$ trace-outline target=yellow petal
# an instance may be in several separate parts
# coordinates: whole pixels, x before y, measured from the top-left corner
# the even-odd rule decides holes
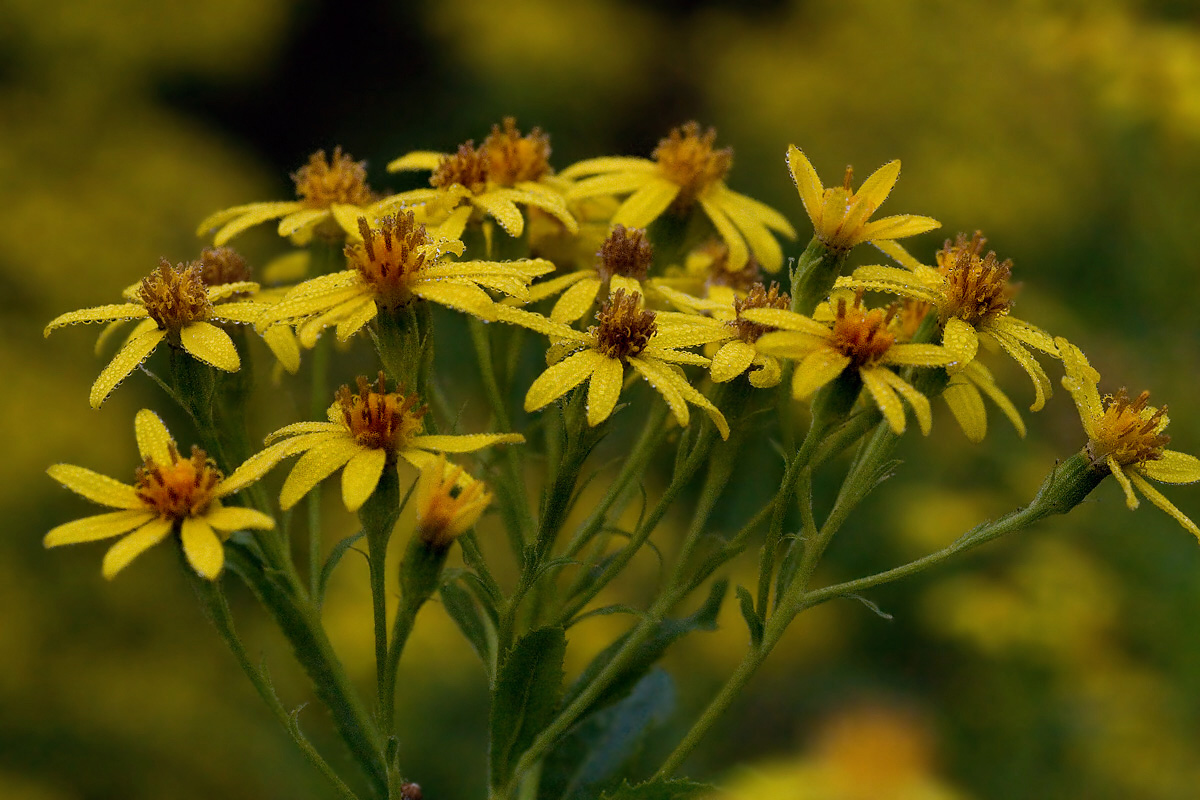
[[[706,197],[701,197],[699,201],[701,205],[717,232],[728,248],[728,257],[727,266],[730,271],[738,271],[744,267],[749,257],[749,251],[745,240],[721,207]]]
[[[815,170],[803,152],[794,145],[789,145],[787,153],[787,165],[806,211],[815,226],[819,224],[822,212],[822,199],[824,188]]]
[[[264,329],[274,324],[289,322],[320,314],[358,297],[373,297],[371,290],[363,283],[318,294],[292,297],[291,293],[279,303],[269,308],[257,322],[256,327]],[[297,289],[304,287],[303,283]]]
[[[805,333],[815,337],[830,338],[830,328],[806,316],[788,310],[769,308],[746,309],[743,313],[743,317],[752,322],[786,331],[796,331]]]
[[[1001,316],[993,319],[986,323],[988,327],[1000,330],[1022,343],[1055,357],[1060,357],[1058,349],[1050,335],[1041,329],[1025,321],[1009,316]]]
[[[223,226],[214,236],[213,241],[215,246],[222,246],[235,236],[247,229],[263,222],[283,216],[301,208],[301,203],[294,201],[289,202],[268,202],[253,204],[246,206],[246,211]]]
[[[235,493],[258,480],[275,466],[283,459],[307,449],[321,445],[333,440],[349,437],[341,430],[328,430],[301,435],[272,445],[250,457],[216,487],[216,496],[223,497]]]
[[[970,380],[982,393],[987,395],[1006,416],[1022,438],[1026,436],[1026,427],[1017,410],[1011,401],[996,384],[994,379],[989,370],[978,361],[973,361],[960,375]]]
[[[710,373],[714,382],[723,383],[732,380],[743,373],[751,366],[757,353],[752,346],[741,340],[734,340],[725,344],[714,354],[710,368]]]
[[[979,343],[978,336],[974,328],[963,320],[953,316],[946,323],[943,333],[942,344],[952,355],[956,363],[960,366],[965,366],[973,361],[977,353]]]
[[[1194,522],[1175,506],[1163,495],[1136,472],[1130,471],[1130,478],[1147,499],[1171,516],[1187,530],[1200,539],[1200,530]]]
[[[304,208],[288,214],[281,219],[277,228],[278,235],[282,237],[288,237],[328,216],[330,212],[326,209],[314,209]]]
[[[1139,501],[1133,490],[1131,482],[1119,463],[1111,455],[1106,458],[1106,463],[1110,470],[1113,476],[1121,487],[1125,495],[1127,507],[1131,510],[1137,509]]]
[[[720,193],[713,203],[721,208],[741,233],[758,263],[769,272],[777,272],[783,264],[782,247],[764,224],[744,201],[750,199],[737,193],[727,190]],[[731,262],[730,266],[736,269]]]
[[[887,383],[911,405],[923,435],[928,435],[931,429],[932,421],[931,405],[928,399],[898,375],[889,370],[880,367],[873,370],[881,379]]]
[[[595,272],[591,270],[582,271],[569,273],[533,284],[529,289],[529,302],[535,302],[554,295],[567,289],[579,281],[596,276]]]
[[[583,317],[592,306],[601,287],[601,281],[597,278],[587,278],[577,282],[563,293],[555,304],[551,311],[550,317],[552,321],[566,324],[573,322]]]
[[[573,180],[581,176],[602,173],[639,172],[650,173],[657,172],[658,166],[656,162],[640,157],[610,157],[593,158],[578,162],[561,171],[558,175],[569,180]]]
[[[314,446],[298,460],[286,479],[280,493],[280,506],[285,511],[293,506],[315,486],[365,448],[349,437],[337,437],[321,442]]]
[[[378,221],[366,210],[357,206],[348,204],[335,203],[330,206],[330,214],[342,230],[348,241],[356,241],[361,240],[361,234],[358,227],[358,219],[364,216],[368,218],[368,222],[373,224]]]
[[[660,178],[655,178],[643,186],[623,202],[614,215],[611,222],[614,226],[618,224],[634,228],[644,228],[664,213],[679,194],[680,187],[670,181]]]
[[[779,360],[770,355],[757,354],[753,362],[754,368],[747,374],[751,385],[757,388],[770,388],[779,384],[782,378],[782,370]]]
[[[65,313],[52,320],[44,329],[44,336],[48,336],[54,330],[63,326],[81,323],[123,321],[147,317],[147,311],[144,305],[134,303],[127,303],[101,306]]]
[[[979,443],[985,438],[987,429],[986,411],[979,390],[964,378],[954,378],[949,383],[942,395],[967,438],[974,443]]]
[[[457,453],[472,452],[497,444],[522,443],[526,440],[521,434],[512,433],[498,434],[432,435],[422,435],[413,437],[411,444],[412,448],[437,452]]]
[[[892,240],[883,239],[872,242],[873,246],[880,250],[897,262],[911,270],[916,271],[920,271],[928,268],[912,256],[902,245]]]
[[[1143,462],[1137,465],[1136,471],[1147,477],[1157,481],[1172,484],[1187,484],[1200,481],[1200,459],[1188,454],[1171,450],[1163,450],[1160,458]]]
[[[102,563],[102,571],[105,579],[111,579],[137,556],[149,548],[160,542],[170,534],[175,522],[169,518],[156,517],[123,538],[111,547],[106,553]]]
[[[1094,438],[1094,422],[1103,416],[1103,409],[1097,387],[1100,375],[1090,364],[1080,349],[1061,336],[1054,340],[1062,360],[1065,374],[1061,381],[1062,385],[1071,395],[1076,405],[1085,429],[1090,438]]]
[[[882,363],[909,366],[942,366],[954,362],[954,354],[942,346],[929,344],[895,344],[890,347],[882,359]]]
[[[198,226],[196,232],[196,236],[203,236],[213,229],[222,224],[262,205],[261,203],[251,203],[232,207],[215,212],[204,219]]]
[[[880,368],[859,369],[864,384],[884,416],[893,432],[901,435],[906,429],[906,417],[902,401],[887,381],[882,378],[880,373],[887,371]]]
[[[496,319],[495,304],[487,293],[471,283],[447,281],[438,281],[422,282],[413,287],[413,293],[425,300],[474,315],[486,320]]]
[[[47,533],[43,541],[44,546],[48,548],[63,545],[94,541],[118,536],[142,525],[157,516],[155,512],[144,509],[115,511],[87,517],[57,526]]]
[[[420,170],[437,170],[446,155],[438,152],[428,151],[413,151],[388,163],[386,168],[388,172]]]
[[[144,505],[138,497],[134,487],[107,476],[79,466],[64,464],[56,464],[47,469],[47,474],[68,489],[96,503],[118,509],[143,509]]]
[[[722,205],[734,204],[744,213],[759,223],[786,236],[790,239],[796,239],[796,232],[785,216],[776,210],[750,197],[731,190],[721,182],[713,188],[722,196]],[[731,211],[730,216],[738,223]]]
[[[344,504],[348,511],[356,512],[376,489],[387,460],[387,451],[382,449],[369,448],[358,451],[346,464],[342,473],[342,491]]]
[[[1035,391],[1035,401],[1030,407],[1030,411],[1038,411],[1044,406],[1046,398],[1050,393],[1050,380],[1042,368],[1024,346],[999,331],[989,331],[992,337],[1027,373],[1033,383]]]
[[[941,223],[932,218],[915,215],[897,215],[883,218],[867,223],[861,235],[863,241],[869,241],[873,242],[884,239],[904,238],[927,232],[941,227]]]
[[[193,322],[182,327],[180,331],[180,341],[185,351],[197,359],[224,371],[233,372],[240,368],[240,360],[235,345],[227,333],[218,327],[206,322]]]
[[[533,191],[518,189],[504,189],[504,196],[512,202],[521,203],[538,208],[556,218],[564,227],[568,233],[578,234],[578,223],[568,209],[562,197],[551,191]]]
[[[271,306],[265,303],[252,301],[235,301],[220,304],[215,307],[211,318],[219,321],[246,324],[254,324]]]
[[[671,385],[688,402],[699,407],[705,411],[713,422],[723,439],[728,439],[730,431],[728,424],[720,410],[705,396],[689,383],[681,369],[670,367],[666,365],[656,365],[667,383]],[[640,359],[643,363],[654,363],[643,355]]]
[[[675,384],[670,378],[665,369],[649,361],[632,356],[628,361],[630,365],[657,390],[667,403],[674,417],[681,427],[687,425],[690,418],[690,413],[684,398]]]
[[[894,160],[880,167],[868,177],[854,194],[856,201],[863,201],[876,210],[884,203],[898,179],[901,168],[900,160]]]
[[[165,332],[155,328],[127,342],[118,352],[97,378],[90,391],[89,402],[93,408],[99,408],[115,388],[152,353],[165,336]]]
[[[603,358],[597,361],[589,383],[587,399],[587,420],[589,425],[594,427],[609,417],[614,409],[620,394],[623,382],[623,365],[618,359]]]
[[[224,561],[224,553],[222,541],[210,525],[204,519],[197,517],[188,517],[182,520],[181,531],[181,541],[186,558],[198,575],[208,580],[215,580],[220,574]]]
[[[339,341],[346,341],[365,326],[369,322],[377,316],[378,310],[376,303],[370,299],[362,299],[358,306],[353,306],[337,324],[336,334]]]
[[[590,377],[606,357],[594,350],[584,349],[551,366],[534,380],[527,393],[524,403],[525,411],[530,412],[541,408],[562,396]]]
[[[140,456],[145,460],[149,459],[164,465],[171,463],[170,446],[174,441],[165,425],[153,410],[146,409],[140,409],[135,416],[135,436]]]
[[[285,325],[274,325],[261,332],[262,338],[281,365],[291,374],[295,374],[299,369],[301,357],[299,347],[296,338],[292,329]]]
[[[249,508],[234,506],[222,506],[215,508],[211,508],[204,516],[205,521],[213,528],[220,531],[257,530],[269,530],[275,528],[275,523],[272,517],[259,511]]]
[[[851,358],[833,349],[822,347],[811,352],[795,365],[793,373],[792,388],[793,397],[802,400],[809,398],[819,389],[838,377],[851,362]]]
[[[524,218],[520,210],[511,199],[498,192],[493,191],[474,196],[471,200],[472,204],[494,218],[509,236],[520,237],[524,229]]]
[[[238,294],[252,294],[259,291],[261,285],[252,281],[237,281],[210,286],[205,291],[206,297],[214,304]],[[225,307],[223,306],[216,311],[221,312]]]

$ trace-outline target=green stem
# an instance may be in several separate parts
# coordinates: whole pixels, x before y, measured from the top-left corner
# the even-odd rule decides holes
[[[393,693],[387,690],[391,683],[388,677],[388,648],[386,606],[386,560],[388,544],[400,511],[398,474],[394,467],[385,467],[384,473],[373,493],[358,511],[368,545],[369,576],[372,600],[374,638],[376,662],[378,703],[381,726],[386,731],[392,715]]]

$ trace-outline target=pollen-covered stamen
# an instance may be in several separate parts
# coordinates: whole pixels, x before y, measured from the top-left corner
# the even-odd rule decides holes
[[[889,331],[889,325],[898,310],[894,304],[886,309],[865,310],[861,304],[863,293],[859,291],[850,306],[844,299],[838,299],[835,319],[832,329],[832,346],[851,358],[856,366],[869,366],[877,362],[895,342],[895,335]]]
[[[640,281],[645,280],[653,259],[653,247],[647,238],[644,229],[628,228],[618,224],[612,230],[597,253],[597,270],[602,280],[609,281],[615,274]]]
[[[699,123],[692,120],[681,127],[672,129],[668,136],[660,141],[653,155],[666,177],[682,188],[672,206],[677,211],[686,211],[708,187],[724,178],[732,164],[733,152],[731,148],[713,149],[716,133],[712,127],[701,135]]]
[[[760,283],[752,285],[745,299],[734,299],[733,303],[736,317],[725,324],[733,328],[740,340],[752,345],[765,333],[776,330],[774,327],[754,323],[743,318],[743,312],[749,309],[763,308],[790,309],[790,296],[786,293],[780,293],[778,283],[772,282],[769,291]]]
[[[993,251],[981,256],[986,239],[977,230],[970,239],[960,233],[952,245],[948,240],[936,255],[939,269],[945,279],[947,301],[940,310],[943,320],[956,316],[973,325],[1008,313],[1012,306],[1012,288],[1010,283],[1012,260],[999,261]]]
[[[331,159],[327,161],[324,150],[319,150],[310,157],[308,163],[291,176],[296,186],[297,195],[305,207],[317,209],[325,209],[336,203],[363,206],[373,201],[375,196],[366,182],[366,167],[364,161],[356,162],[348,154],[344,154],[339,146],[335,148]]]
[[[207,319],[213,307],[208,298],[200,264],[195,262],[173,266],[165,259],[161,259],[158,269],[142,280],[138,290],[139,298],[145,306],[149,317],[155,321],[161,330],[177,331],[186,324]]]
[[[344,250],[348,263],[373,290],[377,305],[386,308],[396,308],[411,300],[411,285],[429,261],[431,254],[431,243],[424,225],[417,223],[413,214],[407,211],[382,219],[378,228],[372,228],[362,216],[358,222],[362,241],[347,245]]]
[[[519,182],[536,181],[551,173],[548,159],[550,154],[549,136],[536,127],[523,137],[517,128],[513,117],[506,117],[503,121],[503,129],[498,125],[494,125],[490,134],[484,141],[481,150],[486,153],[488,161],[486,177],[499,186],[510,187]]]
[[[357,378],[358,394],[353,394],[347,384],[340,387],[335,396],[346,427],[358,444],[370,448],[387,450],[390,459],[408,446],[412,439],[424,430],[422,419],[428,410],[415,393],[407,394],[399,387],[396,392],[387,392],[385,376],[381,370],[374,388],[363,375]]]
[[[246,261],[233,247],[224,246],[206,248],[200,253],[199,263],[201,267],[201,278],[206,286],[213,286],[230,283],[251,281],[251,272]]]
[[[170,463],[160,464],[149,457],[136,472],[135,490],[139,499],[148,507],[158,512],[160,516],[181,519],[185,517],[203,515],[215,498],[215,489],[224,477],[202,449],[193,446],[190,458],[182,458],[172,440],[168,445]]]
[[[430,185],[436,188],[446,188],[458,184],[477,194],[486,190],[490,175],[490,156],[486,147],[478,149],[474,147],[473,140],[459,146],[455,154],[445,156],[430,177]]]
[[[599,325],[589,328],[589,333],[595,337],[597,351],[611,358],[625,358],[637,355],[643,351],[651,337],[657,332],[656,316],[653,311],[641,309],[641,295],[636,292],[627,295],[623,289],[618,289],[595,315]]]
[[[1170,437],[1162,432],[1168,424],[1167,407],[1156,408],[1148,405],[1149,391],[1144,391],[1131,402],[1125,388],[1121,388],[1115,395],[1107,398],[1102,416],[1094,422],[1094,435],[1088,445],[1089,455],[1094,462],[1103,462],[1109,455],[1122,465],[1161,459],[1163,450],[1170,441]]]

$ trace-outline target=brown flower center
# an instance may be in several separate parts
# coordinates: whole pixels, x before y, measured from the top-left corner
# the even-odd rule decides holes
[[[855,366],[870,366],[879,360],[895,342],[895,336],[887,329],[897,310],[894,305],[886,309],[864,309],[861,304],[863,294],[860,290],[851,306],[843,299],[838,300],[835,319],[832,329],[832,346],[852,359]]]
[[[1148,405],[1149,392],[1144,391],[1135,399],[1130,401],[1126,389],[1122,388],[1113,396],[1106,399],[1104,413],[1095,423],[1095,438],[1088,443],[1089,454],[1094,462],[1102,462],[1111,454],[1120,465],[1142,462],[1161,458],[1163,449],[1170,441],[1170,437],[1162,432],[1168,424],[1167,407],[1156,408]]]
[[[405,211],[381,220],[379,228],[373,229],[363,217],[358,218],[362,241],[347,245],[344,250],[347,260],[374,292],[377,305],[386,308],[396,308],[411,300],[411,285],[430,260],[430,241],[424,225],[416,223],[414,214]]]
[[[597,270],[604,281],[609,281],[615,274],[640,281],[644,281],[653,259],[653,247],[647,238],[644,229],[626,228],[618,223],[612,230],[597,253]]]
[[[167,464],[160,464],[149,458],[136,471],[135,491],[142,502],[162,516],[178,519],[203,514],[215,498],[215,489],[224,477],[202,449],[193,446],[190,458],[182,458],[174,442],[170,440],[168,447],[171,461]]]
[[[986,239],[977,231],[970,239],[960,233],[953,245],[948,240],[936,255],[939,270],[945,278],[947,301],[941,312],[943,319],[958,317],[973,325],[1008,313],[1012,305],[1012,288],[1009,284],[1012,260],[998,261],[995,253],[990,251],[985,256],[981,256]]]
[[[199,263],[201,267],[201,279],[206,286],[213,286],[230,283],[251,281],[251,275],[249,267],[245,259],[233,248],[227,246],[206,248],[200,254]]]
[[[618,289],[595,315],[599,325],[590,327],[589,333],[595,337],[597,350],[606,357],[622,359],[640,354],[645,348],[649,340],[658,331],[654,311],[640,309],[641,294],[635,292],[627,295],[623,289]]]
[[[355,162],[349,155],[344,154],[339,146],[335,148],[332,158],[327,161],[324,150],[319,150],[310,157],[308,163],[292,175],[298,197],[306,208],[325,209],[336,203],[360,206],[366,205],[374,200],[374,195],[367,183],[365,162]]]
[[[395,392],[387,393],[384,373],[380,371],[374,388],[363,375],[357,378],[358,394],[352,394],[349,386],[343,385],[336,393],[336,401],[340,408],[344,424],[357,443],[365,447],[387,450],[390,458],[407,448],[413,438],[423,432],[424,426],[422,419],[427,412],[428,407],[420,404],[416,393],[406,394],[400,388]]]
[[[523,137],[517,128],[513,117],[505,117],[502,130],[500,125],[494,125],[490,134],[483,142],[482,151],[486,153],[488,161],[486,176],[497,185],[510,187],[519,182],[536,181],[552,172],[548,162],[550,151],[549,137],[536,127]]]
[[[770,326],[755,323],[743,318],[743,312],[749,309],[762,308],[790,309],[790,296],[786,293],[780,293],[778,284],[773,281],[768,291],[760,282],[752,286],[745,299],[734,299],[733,303],[736,314],[736,318],[725,323],[734,329],[740,339],[749,344],[756,342],[763,334],[777,329]]]
[[[198,262],[179,264],[174,267],[165,259],[161,259],[158,269],[142,280],[138,292],[150,318],[156,322],[161,330],[177,331],[186,324],[207,319],[212,309],[212,304],[208,299],[202,275],[202,268]]]
[[[668,136],[660,141],[653,155],[666,178],[682,188],[672,205],[676,211],[686,211],[708,187],[724,178],[732,164],[733,152],[731,148],[713,149],[716,133],[712,127],[701,135],[699,123],[691,121],[678,128],[673,129]]]
[[[486,190],[490,172],[490,155],[486,146],[476,150],[473,141],[469,141],[460,145],[455,154],[445,156],[430,178],[430,184],[436,188],[447,188],[456,184],[463,186],[474,194],[479,194]]]

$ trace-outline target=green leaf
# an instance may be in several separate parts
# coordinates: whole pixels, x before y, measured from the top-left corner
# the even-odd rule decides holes
[[[490,725],[490,771],[493,788],[506,784],[517,761],[540,731],[552,721],[557,707],[563,675],[563,661],[566,643],[564,630],[559,627],[534,630],[518,639],[507,655],[498,675],[493,695]]]
[[[604,794],[601,800],[688,800],[706,795],[716,789],[712,785],[696,783],[685,779],[667,780],[656,779],[634,786],[624,784],[614,792]]]
[[[481,660],[490,681],[493,676],[496,658],[497,638],[496,628],[491,618],[481,610],[474,596],[454,580],[443,582],[439,590],[443,606]]]
[[[762,640],[764,629],[763,620],[755,610],[753,598],[748,590],[740,584],[737,588],[737,593],[740,605],[740,609],[748,627],[753,645],[757,647]]]
[[[646,744],[669,717],[675,705],[675,688],[670,676],[662,669],[654,669],[638,683],[629,696],[610,708],[591,716],[573,728],[545,762],[538,795],[545,800],[592,800],[606,790],[614,789],[621,780],[628,778]]]
[[[341,540],[333,547],[322,568],[319,578],[317,595],[315,599],[315,603],[319,609],[323,603],[328,581],[337,565],[345,554],[354,544],[365,536],[365,530],[359,530],[358,532]]]

